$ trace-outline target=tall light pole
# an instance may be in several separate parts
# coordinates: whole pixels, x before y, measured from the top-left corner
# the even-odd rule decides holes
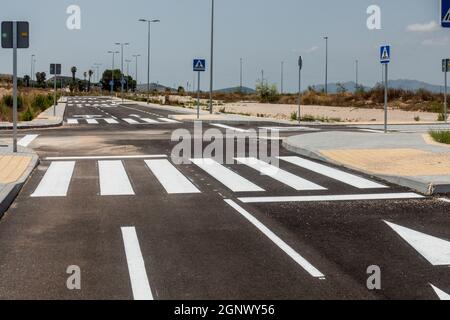
[[[115,59],[115,54],[117,54],[120,52],[116,51],[108,51],[109,54],[112,54],[112,68],[111,73],[112,71],[111,78],[110,86],[111,88],[111,96],[113,95],[114,89],[114,77]]]
[[[128,43],[115,43],[116,45],[121,47],[121,94],[122,104],[124,101],[124,63],[124,57],[123,53],[124,51],[124,46],[128,46],[130,44]]]
[[[214,14],[215,2],[216,1],[212,0],[211,11],[211,40],[210,67],[210,99],[209,103],[210,113],[211,115],[213,112],[213,78],[214,72],[213,74],[214,68],[213,70],[214,64]]]
[[[281,94],[285,93],[284,92],[284,61],[282,61],[281,64],[281,87],[280,85],[281,90]]]
[[[328,94],[328,36],[325,36],[324,38],[326,43],[326,47],[325,62],[325,83],[324,90],[325,94]]]
[[[33,53],[31,56],[31,69],[30,73],[31,85],[32,87],[33,76],[34,60],[35,56]]]
[[[301,72],[303,65],[303,60],[302,56],[300,56],[298,61],[299,73],[299,79],[298,86],[299,84],[298,95],[298,116],[297,114],[299,125],[301,122]]]
[[[243,60],[244,59],[240,58],[240,91],[242,94],[243,86]]]
[[[139,54],[137,55],[133,55],[133,56],[135,59],[135,77],[136,85],[135,92],[137,92],[138,80],[138,59],[141,55]]]
[[[359,61],[357,60],[355,61],[356,71],[356,83],[355,81],[356,85],[355,90],[357,93],[359,85],[358,86],[359,75],[358,73],[359,69],[358,71],[359,67]]]
[[[158,23],[161,21],[157,19],[139,19],[140,22],[144,22],[148,23],[148,56],[147,75],[147,104],[149,104],[150,96],[150,61],[151,63],[150,54],[151,32],[151,23]]]
[[[100,63],[94,63],[95,69],[96,67],[97,75],[97,83],[101,82],[100,81],[100,78],[99,67],[103,65]]]

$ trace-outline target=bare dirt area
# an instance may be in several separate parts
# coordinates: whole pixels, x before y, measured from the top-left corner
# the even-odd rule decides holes
[[[333,122],[365,122],[382,123],[384,120],[384,113],[383,109],[374,109],[347,107],[308,106],[302,106],[302,117],[309,116],[318,119],[327,119]],[[283,120],[290,120],[292,112],[297,112],[298,106],[294,105],[278,104],[248,103],[243,102],[239,103],[224,104],[222,111],[229,113],[244,114],[253,116],[268,117]],[[405,111],[397,109],[389,109],[389,121],[397,123],[426,122],[436,122],[438,117],[437,113],[414,111]]]

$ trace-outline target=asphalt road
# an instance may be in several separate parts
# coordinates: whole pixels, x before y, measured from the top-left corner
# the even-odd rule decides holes
[[[232,164],[219,164],[220,152],[214,154],[216,161],[202,153],[210,142],[200,142],[200,150],[194,147],[201,135],[193,136],[189,146],[194,163],[178,165],[171,154],[180,141],[171,141],[171,137],[194,132],[194,123],[173,121],[168,116],[174,113],[157,108],[128,104],[123,106],[105,98],[69,98],[64,127],[54,129],[21,131],[21,137],[34,134],[38,136],[28,145],[39,153],[41,162],[10,209],[0,222],[0,299],[195,299],[440,299],[450,292],[450,232],[449,203],[437,199],[421,197],[412,191],[347,170],[301,157],[281,148],[279,139],[246,139],[244,152],[223,153],[225,157],[239,159]],[[278,145],[281,159],[276,170],[253,158],[248,149],[256,142]],[[244,134],[251,129],[260,129],[260,125],[217,124],[202,124],[208,138],[228,131],[228,136]],[[303,127],[283,126],[276,129],[280,136],[335,129],[331,127]],[[81,271],[81,290],[68,290],[68,266],[78,266]],[[378,266],[381,271],[381,290],[368,290],[369,266]],[[9,132],[1,132],[0,139],[6,139]],[[279,124],[266,124],[273,131]]]

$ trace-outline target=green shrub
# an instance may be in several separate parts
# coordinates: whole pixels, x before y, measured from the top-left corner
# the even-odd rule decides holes
[[[298,116],[297,112],[292,112],[290,116],[290,117],[292,121],[296,121],[298,120]]]
[[[440,143],[450,144],[450,131],[446,130],[431,130],[429,133],[432,138],[436,141]]]
[[[21,113],[20,116],[20,121],[30,121],[34,119],[35,115],[32,109],[28,107],[26,111]]]
[[[5,95],[4,97],[3,95],[2,101],[1,99],[2,104],[10,108],[14,107],[13,106],[13,99],[12,95]],[[21,109],[23,106],[23,99],[21,95],[18,95],[17,99],[18,109]]]
[[[440,113],[438,116],[437,121],[438,121],[442,122],[446,120],[446,115],[444,113]],[[447,117],[448,119],[448,116]]]
[[[419,122],[420,121],[420,117],[419,116],[415,116],[414,119],[414,121]]]

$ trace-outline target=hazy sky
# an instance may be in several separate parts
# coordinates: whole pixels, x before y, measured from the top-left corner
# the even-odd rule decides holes
[[[329,82],[355,80],[355,59],[360,60],[360,81],[367,85],[372,85],[381,79],[381,68],[378,61],[379,45],[385,42],[392,44],[393,55],[390,70],[391,79],[408,78],[439,84],[444,80],[441,71],[441,59],[450,55],[450,29],[443,29],[431,22],[439,22],[439,0],[216,0],[215,67],[215,89],[239,85],[239,58],[244,58],[244,84],[253,88],[263,68],[269,83],[280,84],[280,62],[285,60],[285,90],[295,91],[297,87],[297,59],[300,54],[304,56],[305,64],[303,72],[304,85],[324,83],[325,35],[329,36]],[[211,0],[130,0],[126,1],[108,0],[16,0],[3,2],[0,14],[0,20],[30,20],[31,48],[19,52],[19,75],[30,74],[30,55],[37,54],[37,71],[48,71],[48,65],[52,60],[63,64],[64,73],[69,74],[70,66],[78,66],[79,76],[95,63],[100,63],[109,68],[112,62],[108,50],[115,49],[114,42],[130,42],[131,46],[125,50],[125,58],[130,59],[132,54],[142,54],[139,69],[139,81],[146,81],[146,25],[138,22],[139,18],[160,18],[162,23],[152,25],[152,81],[171,86],[193,82],[192,57],[209,57],[210,11]],[[380,5],[382,12],[382,30],[370,30],[366,27],[367,7],[373,4]],[[71,31],[66,28],[67,7],[73,4],[81,6],[81,30]],[[0,73],[12,73],[12,50],[0,49]],[[206,72],[202,77],[202,88],[207,89],[209,76]],[[134,74],[134,63],[130,67],[130,73]]]

